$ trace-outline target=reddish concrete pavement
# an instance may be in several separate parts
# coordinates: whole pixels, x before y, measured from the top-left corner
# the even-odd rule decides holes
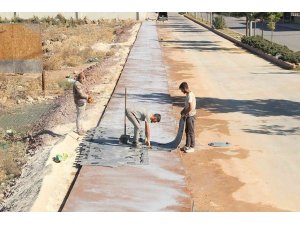
[[[72,190],[64,206],[63,211],[191,211],[191,204],[189,195],[187,192],[184,170],[179,156],[176,151],[171,152],[157,151],[149,150],[149,165],[127,166],[123,166],[115,168],[96,166],[83,166]],[[168,84],[166,71],[162,59],[160,47],[157,35],[155,22],[145,22],[142,26],[111,100],[108,105],[104,115],[99,126],[104,126],[113,127],[115,131],[112,135],[119,137],[123,131],[123,126],[124,110],[123,99],[124,87],[128,87],[128,105],[139,106],[162,114],[162,123],[151,125],[152,135],[152,140],[156,142],[165,143],[173,139],[176,134],[176,123],[172,113],[172,103],[168,91]]]

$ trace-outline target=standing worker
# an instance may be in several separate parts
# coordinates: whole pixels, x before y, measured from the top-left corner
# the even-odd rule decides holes
[[[76,123],[77,133],[80,135],[84,135],[85,132],[82,126],[82,119],[83,119],[87,101],[90,99],[84,87],[85,77],[85,75],[81,72],[77,77],[77,78],[73,86],[73,91],[74,99],[76,107],[77,112]]]
[[[182,82],[179,87],[180,90],[186,95],[185,102],[185,106],[181,112],[181,116],[186,118],[186,125],[185,129],[186,137],[186,145],[180,149],[186,153],[191,153],[195,151],[194,149],[195,145],[195,134],[194,129],[195,129],[196,109],[196,99],[194,94],[189,88],[187,83],[186,82]]]
[[[161,118],[161,115],[159,114],[153,114],[146,111],[145,110],[135,109],[126,108],[126,115],[130,122],[133,124],[134,128],[134,139],[132,143],[134,147],[140,147],[140,144],[138,140],[139,138],[139,131],[141,127],[140,121],[145,121],[145,144],[149,147],[151,147],[150,138],[150,123],[153,123],[160,122]]]

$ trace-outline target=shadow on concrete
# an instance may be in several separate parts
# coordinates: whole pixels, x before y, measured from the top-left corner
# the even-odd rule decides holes
[[[175,16],[169,16],[169,22],[162,24],[157,24],[158,27],[163,28],[169,28],[173,30],[173,32],[183,32],[196,33],[203,32],[207,32],[209,31],[204,28],[200,28],[199,26],[191,25],[182,21],[182,19]]]
[[[190,50],[209,51],[229,51],[232,53],[241,53],[241,52],[240,48],[232,47],[234,48],[221,47],[221,45],[219,45],[216,43],[220,41],[179,41],[172,40],[170,41],[160,41],[161,43],[166,44],[172,44],[173,46],[168,45],[164,45],[167,47],[185,50],[190,49]]]
[[[209,41],[179,41],[175,40],[177,41],[159,41],[162,42],[171,43],[180,44],[187,45],[185,44],[198,45],[216,45],[214,44],[221,41],[213,41],[215,42]]]
[[[241,129],[244,131],[250,133],[262,134],[269,135],[280,135],[284,136],[289,135],[300,135],[300,128],[298,127],[287,128],[283,126],[277,125],[262,125],[257,129]]]
[[[155,93],[143,94],[127,94],[127,99],[133,99],[138,100],[136,101],[140,103],[138,104],[145,102],[151,102],[154,104],[172,104],[172,99],[171,101],[170,96],[169,94],[161,93],[157,93],[153,92]],[[124,95],[126,94],[117,93],[119,94],[114,94],[117,96],[124,99]],[[129,109],[131,105],[128,105]]]
[[[278,71],[274,72],[270,72],[264,73],[260,72],[260,73],[255,72],[251,72],[251,74],[263,74],[261,75],[269,74],[276,75],[287,74],[291,74],[300,75],[300,70],[299,72],[295,71],[287,71],[281,72]]]
[[[241,26],[229,26],[227,27],[233,30],[241,30],[246,28],[242,26]]]
[[[265,99],[243,100],[226,99],[210,98],[202,98],[196,97],[197,105],[197,109],[205,109],[211,112],[216,113],[228,113],[239,112],[245,114],[249,114],[257,117],[280,116],[288,116],[292,117],[296,116],[300,116],[300,102],[290,101],[291,100],[271,99]],[[185,96],[176,96],[172,97],[173,105],[183,107],[184,105]]]

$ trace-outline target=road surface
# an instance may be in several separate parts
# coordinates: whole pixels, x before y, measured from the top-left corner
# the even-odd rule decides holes
[[[277,24],[276,29],[273,34],[273,42],[280,44],[285,45],[294,51],[300,51],[300,24],[298,30],[292,29],[288,27],[285,27],[284,24],[280,25],[281,24]],[[227,27],[237,32],[244,34],[246,33],[246,25],[245,18],[224,17],[226,22]],[[268,26],[264,25],[263,26],[259,23],[257,23],[257,26],[255,30],[255,34],[257,35],[261,35],[263,28],[263,34],[265,39],[271,40],[271,31],[266,27]]]
[[[158,31],[169,78],[169,88],[173,101],[174,111],[178,116],[184,99],[178,87],[181,82],[187,81],[197,98],[196,143],[197,141],[196,153],[182,154],[183,163],[185,167],[188,185],[197,211],[300,211],[300,91],[300,72],[284,70],[240,48],[202,27],[177,14],[169,14],[169,21],[158,25]],[[213,141],[229,141],[232,146],[225,148],[215,148],[207,145]]]

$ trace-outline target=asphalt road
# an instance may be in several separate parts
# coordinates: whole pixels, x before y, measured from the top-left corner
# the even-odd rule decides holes
[[[300,211],[300,91],[300,72],[284,70],[238,47],[217,35],[179,15],[174,13],[169,15],[169,21],[158,25],[159,33],[165,61],[168,69],[170,93],[173,99],[175,115],[179,113],[182,106],[183,97],[177,86],[182,82],[186,80],[195,94],[197,99],[196,141],[197,143],[196,152],[183,155],[183,160],[186,170],[188,184],[197,210],[202,211]],[[215,148],[207,145],[213,141],[228,141],[232,145],[227,148]],[[286,34],[290,31],[282,31],[275,34]],[[234,28],[238,30],[243,28]]]
[[[273,41],[276,43],[282,44],[288,46],[291,50],[296,51],[300,51],[300,25],[298,26],[298,30],[292,29],[288,27],[285,27],[284,24],[277,24],[276,29],[273,34]],[[246,28],[245,30],[246,25],[245,18],[243,18],[225,17],[225,19],[227,27],[237,32],[244,34],[246,33]],[[257,23],[257,26],[255,30],[255,34],[257,35],[261,35],[263,29],[264,38],[271,40],[271,32],[267,27],[266,25],[262,25],[261,23]]]

